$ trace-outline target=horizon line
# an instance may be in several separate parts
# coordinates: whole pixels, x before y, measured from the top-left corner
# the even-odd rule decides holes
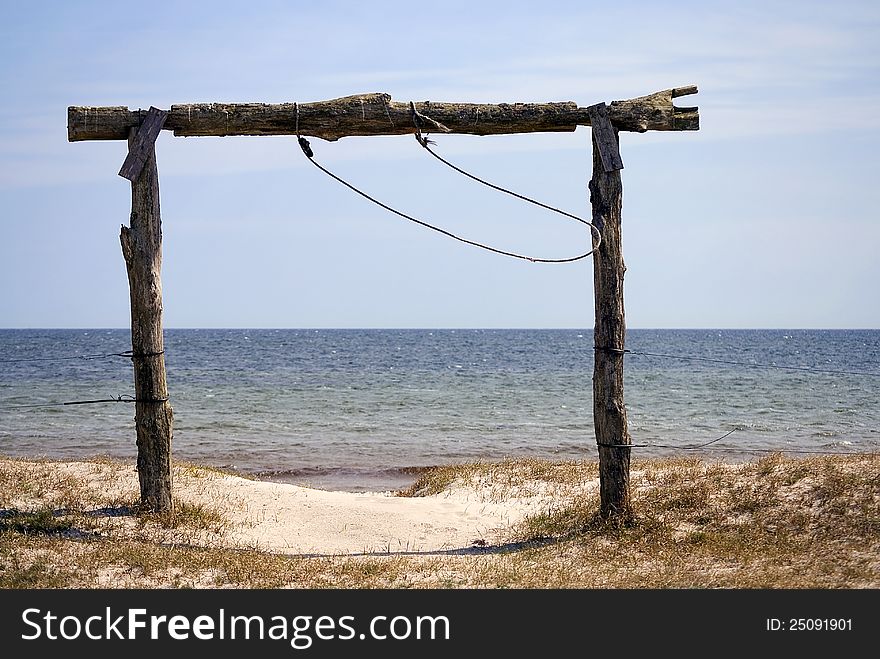
[[[184,326],[164,327],[162,331],[169,330],[191,331],[196,330],[208,330],[285,331],[465,331],[593,331],[595,327],[507,326],[503,327],[475,326],[301,326],[243,326]],[[626,331],[853,331],[880,331],[880,327],[872,327],[756,326],[751,327],[721,326],[717,327],[705,326],[683,327],[660,327],[627,327]],[[73,326],[69,327],[55,326],[24,326],[20,327],[0,327],[0,331],[130,331],[130,327]]]

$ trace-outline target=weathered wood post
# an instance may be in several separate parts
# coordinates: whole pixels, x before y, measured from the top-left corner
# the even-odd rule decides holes
[[[138,454],[137,463],[142,504],[147,510],[165,513],[173,511],[171,470],[170,466],[173,413],[168,397],[164,352],[161,279],[162,241],[159,195],[159,185],[154,143],[164,121],[165,113],[152,109],[139,128],[132,128],[129,137],[129,154],[119,174],[131,180],[132,200],[130,226],[122,226],[120,240],[127,269],[130,289],[132,357],[134,367],[135,415]]]
[[[631,444],[623,395],[625,332],[623,285],[625,269],[621,245],[622,189],[620,170],[624,167],[619,154],[618,131],[611,125],[604,103],[590,107],[592,123],[592,178],[589,184],[593,223],[602,235],[601,243],[593,254],[595,320],[594,337],[593,413],[600,468],[600,518],[624,521],[631,517],[629,484]]]

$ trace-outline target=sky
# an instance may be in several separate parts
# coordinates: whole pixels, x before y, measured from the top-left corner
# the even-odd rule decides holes
[[[67,142],[67,106],[122,106],[134,109],[204,102],[310,102],[369,92],[387,92],[396,100],[490,103],[574,101],[581,106],[630,98],[674,87],[697,85],[699,93],[675,102],[700,107],[699,132],[621,133],[626,320],[629,328],[880,328],[880,121],[880,4],[870,1],[810,2],[655,2],[447,2],[429,5],[407,2],[200,2],[0,2],[0,328],[105,328],[129,326],[128,283],[118,235],[130,212],[130,182],[116,175],[127,152],[124,141]],[[328,328],[587,328],[593,327],[592,261],[546,265],[511,259],[448,239],[371,205],[309,164],[292,137],[175,137],[165,130],[156,142],[163,228],[163,294],[165,327]],[[562,258],[585,252],[590,238],[583,225],[500,194],[442,167],[408,136],[311,139],[317,162],[394,208],[470,239],[543,258]],[[479,177],[589,219],[590,127],[570,132],[486,137],[435,135],[437,152]]]

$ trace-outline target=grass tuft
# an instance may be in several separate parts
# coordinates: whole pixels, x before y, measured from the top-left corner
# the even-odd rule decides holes
[[[27,512],[22,512],[15,510],[4,510],[0,516],[0,533],[14,533],[26,535],[56,535],[68,532],[72,529],[73,525],[71,521],[51,509],[42,509],[37,511]]]

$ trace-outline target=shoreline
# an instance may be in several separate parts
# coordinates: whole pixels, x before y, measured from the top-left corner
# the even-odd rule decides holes
[[[418,480],[419,476],[434,467],[407,467],[396,469],[386,469],[375,471],[362,471],[354,472],[349,468],[303,468],[299,473],[262,471],[254,473],[242,472],[242,475],[266,482],[293,485],[313,489],[352,493],[369,493],[392,492],[404,489],[411,486]]]
[[[499,457],[473,458],[427,465],[371,467],[339,466],[310,466],[282,469],[241,468],[231,464],[217,464],[172,454],[172,462],[223,472],[246,479],[268,483],[283,484],[324,491],[348,493],[391,493],[411,487],[422,475],[433,470],[469,464],[498,464],[510,461],[533,460],[562,463],[598,463],[598,454],[578,458],[523,454]],[[716,452],[708,449],[703,453],[678,449],[658,452],[647,456],[634,452],[632,462],[664,460],[696,460],[710,464],[740,465],[755,461],[770,455],[780,455],[790,459],[807,459],[811,457],[852,457],[876,455],[878,451],[865,450],[829,451],[789,449],[743,450]],[[70,455],[57,455],[11,452],[6,453],[0,452],[0,460],[7,459],[29,461],[72,462],[111,462],[136,465],[136,454],[87,453]]]

